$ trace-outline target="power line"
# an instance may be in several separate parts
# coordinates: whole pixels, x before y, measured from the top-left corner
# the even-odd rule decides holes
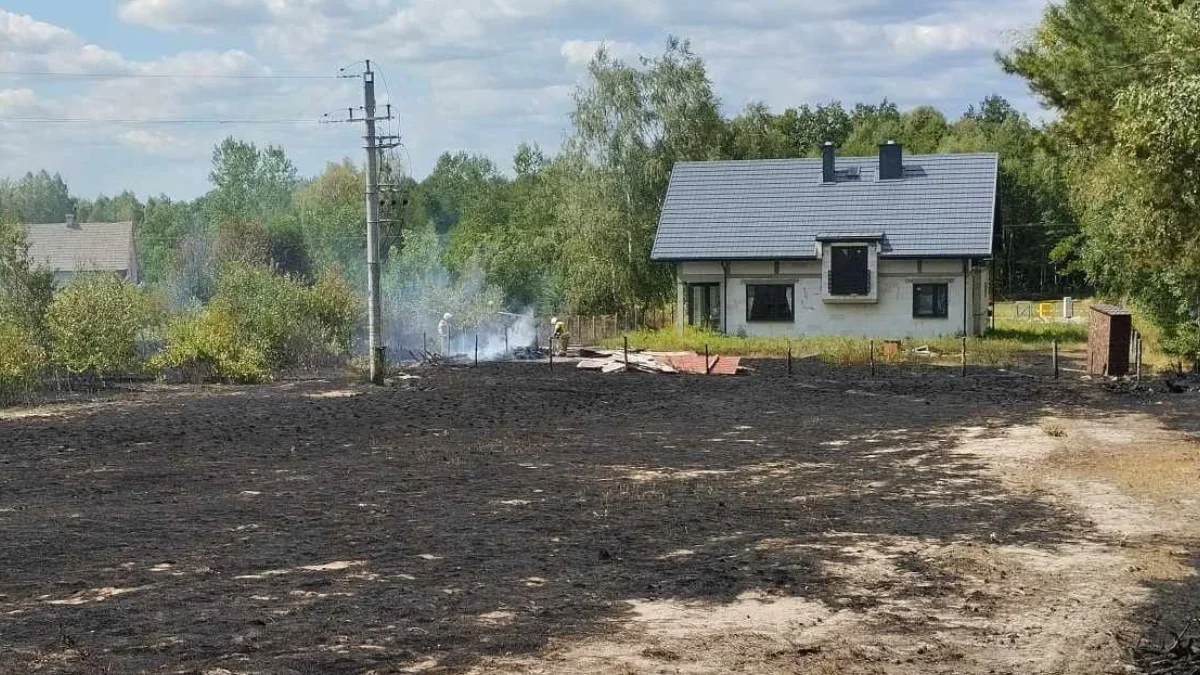
[[[55,77],[69,79],[191,79],[244,80],[328,80],[339,79],[339,76],[329,75],[301,74],[276,75],[250,74],[210,74],[160,73],[156,74],[144,73],[69,73],[49,71],[11,71],[5,70],[0,72],[0,76],[19,77]]]
[[[0,117],[0,123],[37,123],[60,124],[136,124],[155,125],[159,124],[192,125],[206,125],[257,124],[271,125],[294,124],[320,124],[321,120],[313,119],[199,119],[171,118],[149,119],[123,118],[100,118]]]

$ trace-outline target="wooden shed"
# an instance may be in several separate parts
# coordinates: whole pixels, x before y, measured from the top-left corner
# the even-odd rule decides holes
[[[1130,360],[1130,348],[1132,336],[1132,317],[1129,311],[1114,305],[1099,304],[1091,306],[1088,346],[1088,371],[1090,375],[1107,376],[1123,376],[1129,372]]]

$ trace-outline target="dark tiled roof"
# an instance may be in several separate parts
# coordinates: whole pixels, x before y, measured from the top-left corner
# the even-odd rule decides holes
[[[823,185],[821,159],[805,159],[676,163],[664,203],[652,255],[655,260],[790,259],[815,257],[816,236],[835,233],[850,237],[883,233],[882,254],[886,256],[957,256],[986,257],[991,255],[999,156],[992,153],[941,155],[905,155],[903,180],[877,181],[878,158],[837,158],[838,183]]]

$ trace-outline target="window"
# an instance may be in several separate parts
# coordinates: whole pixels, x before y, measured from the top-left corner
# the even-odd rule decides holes
[[[948,318],[948,284],[943,283],[935,284],[913,284],[913,316],[920,318]]]
[[[871,295],[871,278],[868,262],[869,256],[867,246],[833,246],[830,251],[832,257],[829,272],[829,294],[835,296],[848,296],[855,295],[860,296]]]
[[[794,285],[770,284],[746,285],[747,297],[747,322],[767,322],[771,321],[790,322],[794,321]]]
[[[701,326],[711,330],[718,330],[721,326],[721,301],[720,284],[714,283],[705,283],[701,284],[689,284],[687,298],[688,324],[695,326]]]

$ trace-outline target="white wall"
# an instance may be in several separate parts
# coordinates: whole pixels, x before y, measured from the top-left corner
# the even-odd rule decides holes
[[[962,260],[921,260],[918,270],[918,261],[879,259],[878,302],[858,304],[828,303],[821,298],[824,286],[819,261],[779,262],[779,275],[774,274],[775,263],[731,263],[727,289],[722,289],[725,299],[726,333],[759,337],[776,337],[806,335],[834,335],[888,338],[922,338],[953,335],[964,331],[964,292],[970,292],[965,282]],[[795,285],[795,317],[793,322],[746,322],[746,285],[755,283],[791,283]],[[912,314],[912,287],[914,283],[949,283],[948,318],[915,318]],[[723,273],[720,263],[684,263],[679,269],[682,282],[691,283],[722,281]],[[983,309],[967,306],[968,324],[976,311],[986,312],[987,297],[983,295]]]

